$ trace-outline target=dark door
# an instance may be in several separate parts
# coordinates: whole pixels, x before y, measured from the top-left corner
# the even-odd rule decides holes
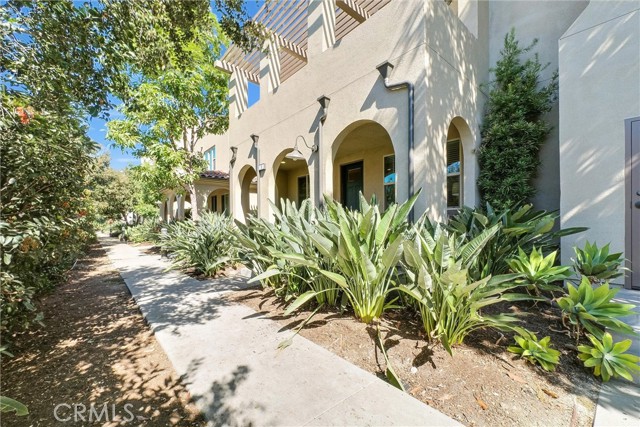
[[[626,282],[626,288],[640,289],[640,117],[633,119],[627,120],[626,132],[627,146],[627,180],[628,196],[630,200],[627,219],[626,248],[627,252],[626,256],[631,262],[631,272],[630,277]]]
[[[354,210],[359,208],[359,193],[364,191],[363,184],[363,161],[341,166],[341,201],[344,206]]]

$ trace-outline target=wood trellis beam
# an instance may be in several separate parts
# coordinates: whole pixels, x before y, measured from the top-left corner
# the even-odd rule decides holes
[[[353,0],[336,0],[336,5],[346,13],[360,23],[361,23],[369,19],[369,15],[367,11],[361,7]]]

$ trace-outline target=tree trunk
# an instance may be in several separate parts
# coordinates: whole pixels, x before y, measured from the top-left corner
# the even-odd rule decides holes
[[[199,219],[198,204],[197,196],[196,192],[195,183],[191,183],[187,185],[187,189],[189,193],[190,197],[191,211],[191,219],[195,221]]]

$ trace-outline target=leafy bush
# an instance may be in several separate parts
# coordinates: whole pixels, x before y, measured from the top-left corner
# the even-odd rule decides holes
[[[568,318],[573,327],[575,337],[579,340],[584,328],[600,340],[603,336],[605,327],[617,332],[633,334],[633,328],[617,318],[634,314],[635,305],[619,303],[611,301],[620,289],[610,289],[609,284],[605,283],[594,289],[587,277],[583,277],[577,289],[571,284],[567,282],[568,295],[557,299],[558,304],[562,310],[564,318]]]
[[[513,337],[517,345],[507,347],[509,351],[519,355],[528,361],[533,364],[539,363],[542,368],[548,371],[554,371],[559,362],[560,352],[550,347],[550,337],[548,336],[538,341],[536,335],[530,332],[523,335],[517,335]]]
[[[282,297],[286,300],[296,296],[305,289],[307,277],[304,268],[300,268],[281,258],[276,257],[275,254],[290,251],[292,247],[290,241],[292,237],[290,231],[290,223],[297,221],[289,218],[306,217],[306,222],[310,222],[315,214],[315,208],[308,202],[304,202],[299,211],[292,203],[282,202],[282,211],[273,206],[276,213],[276,220],[272,222],[250,215],[247,220],[247,224],[237,223],[236,233],[240,249],[240,256],[241,260],[252,267],[263,287],[274,289],[277,295]],[[267,270],[271,270],[268,275],[263,275]]]
[[[528,54],[536,45],[537,39],[528,47],[520,47],[513,30],[505,36],[501,57],[494,68],[495,80],[489,87],[490,91],[481,133],[482,140],[478,154],[480,172],[477,183],[483,200],[500,209],[505,209],[519,203],[528,201],[535,193],[533,182],[540,164],[539,152],[551,129],[550,125],[543,120],[543,114],[550,111],[557,97],[558,81],[557,71],[543,85],[539,79],[541,72],[547,67],[539,62],[537,54],[522,62],[521,57]]]
[[[360,210],[348,210],[330,198],[325,197],[326,217],[318,221],[316,232],[308,235],[321,257],[315,259],[284,253],[276,255],[300,265],[306,265],[339,286],[358,318],[368,324],[380,318],[385,310],[394,307],[395,299],[388,299],[397,288],[396,272],[398,263],[402,255],[403,234],[408,228],[407,216],[417,198],[417,194],[402,205],[393,204],[382,214],[375,203],[369,203],[360,195]],[[298,298],[294,303],[294,307],[298,307],[316,295],[318,291],[310,290]],[[328,264],[332,264],[332,271],[322,268]]]
[[[469,272],[477,268],[478,256],[499,231],[497,226],[485,230],[469,242],[465,242],[464,236],[457,236],[438,226],[432,227],[421,227],[412,241],[405,244],[404,257],[409,285],[400,287],[418,302],[423,324],[428,340],[439,340],[451,355],[451,346],[462,343],[468,334],[477,329],[489,326],[501,329],[508,329],[517,319],[512,316],[504,314],[495,316],[483,315],[481,311],[484,307],[504,301],[512,301],[533,298],[528,295],[507,292],[518,287],[518,274],[486,276],[477,281]]]
[[[522,274],[528,286],[527,289],[532,293],[539,295],[541,291],[562,291],[562,287],[554,284],[554,282],[559,282],[571,277],[570,267],[566,266],[554,266],[557,254],[557,250],[544,257],[542,250],[537,250],[534,246],[529,257],[520,247],[518,256],[506,261],[513,272]]]
[[[213,277],[217,272],[234,263],[238,260],[237,247],[233,230],[234,224],[230,217],[216,213],[206,212],[201,217],[199,221],[186,220],[177,222],[168,226],[168,234],[161,236],[163,250],[172,253],[174,258],[172,265],[175,268],[195,268],[197,272]]]
[[[135,243],[150,242],[156,243],[160,242],[160,234],[162,223],[159,219],[146,219],[140,224],[130,228],[129,231],[129,240]]]
[[[578,347],[579,353],[578,357],[583,361],[585,367],[593,368],[595,377],[601,376],[603,381],[607,381],[611,378],[621,377],[633,382],[631,371],[640,372],[640,357],[625,352],[632,346],[632,342],[629,338],[614,344],[612,336],[608,333],[603,333],[601,340],[591,335],[587,335],[593,346],[581,345]]]
[[[0,335],[4,341],[14,332],[27,328],[33,322],[39,322],[41,317],[35,310],[34,299],[60,282],[90,241],[95,238],[93,230],[93,213],[88,192],[85,188],[85,180],[94,165],[93,154],[97,146],[86,137],[79,117],[46,111],[38,111],[26,105],[28,98],[11,97],[2,92],[0,106],[0,192],[2,196],[0,203],[0,285]]]
[[[595,242],[591,245],[587,240],[584,249],[573,247],[577,257],[574,261],[574,269],[583,276],[588,278],[591,283],[595,283],[621,276],[623,274],[621,271],[624,260],[621,253],[617,253],[609,254],[609,244],[599,248]]]
[[[499,230],[478,255],[478,263],[480,267],[480,277],[506,273],[509,269],[508,260],[517,256],[520,248],[526,253],[530,253],[534,247],[543,252],[549,252],[555,250],[560,237],[584,231],[587,228],[569,228],[553,232],[558,216],[557,212],[533,211],[531,204],[519,207],[508,207],[497,211],[488,203],[485,209],[464,207],[454,216],[448,222],[445,227],[449,230],[465,237],[468,242],[489,228],[497,226]]]

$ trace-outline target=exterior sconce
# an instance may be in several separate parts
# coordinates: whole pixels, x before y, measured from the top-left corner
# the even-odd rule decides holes
[[[255,145],[257,146],[259,138],[259,136],[255,134],[251,134],[250,137]]]
[[[307,148],[308,148],[313,152],[318,152],[318,146],[314,144],[311,146],[308,145],[305,139],[302,135],[298,135],[296,138],[295,144],[292,152],[289,153],[284,157],[295,161],[300,160],[304,160],[305,156],[302,154],[298,148],[298,140],[301,138]]]
[[[257,166],[257,170],[258,172],[262,172],[266,170],[266,166],[265,163],[261,163]]]

